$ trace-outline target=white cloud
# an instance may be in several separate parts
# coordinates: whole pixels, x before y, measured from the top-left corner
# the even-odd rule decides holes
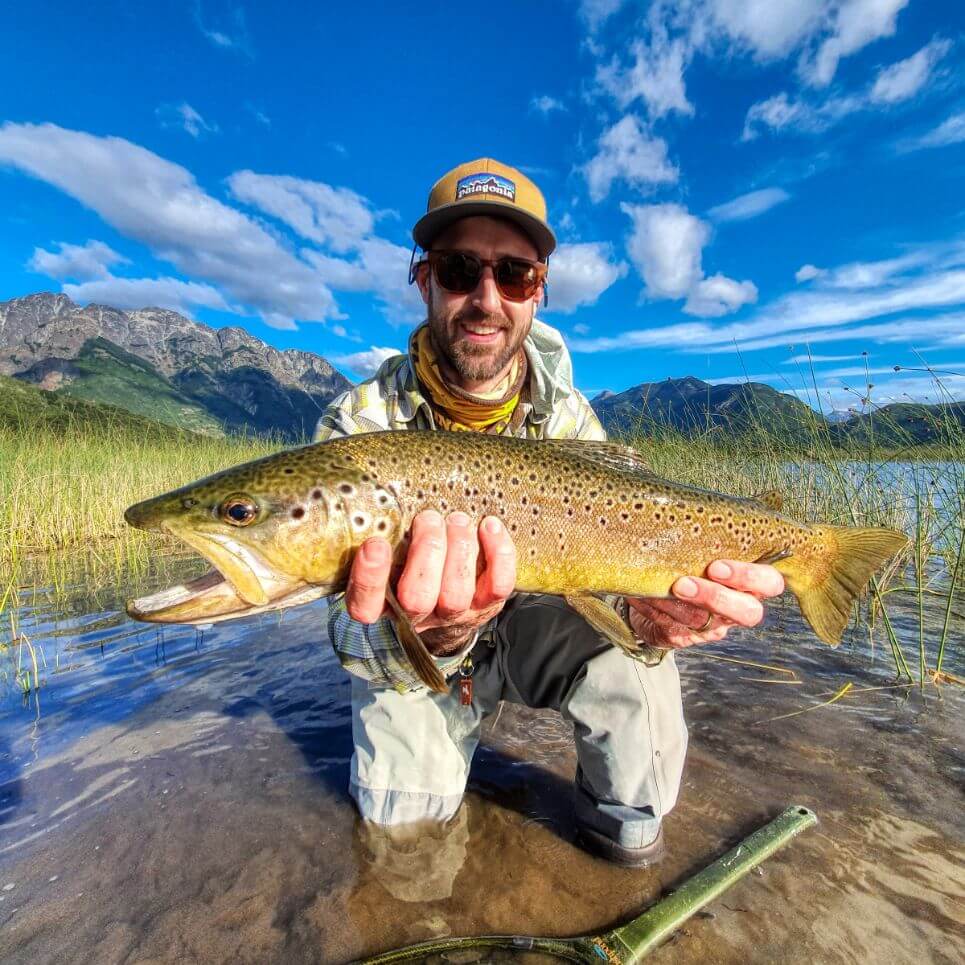
[[[59,252],[53,252],[37,247],[27,265],[30,270],[58,279],[74,278],[81,281],[97,278],[107,278],[110,274],[109,269],[111,265],[125,263],[129,261],[101,241],[89,240],[84,246],[76,245],[58,241]]]
[[[683,74],[691,53],[689,44],[682,38],[670,39],[665,29],[658,26],[652,33],[650,43],[638,39],[629,47],[633,63],[625,69],[616,57],[608,64],[597,67],[596,80],[601,88],[613,97],[623,110],[638,98],[644,101],[651,119],[657,119],[672,111],[692,116],[695,108],[688,100],[685,92]]]
[[[825,271],[812,264],[809,263],[804,265],[795,272],[795,280],[800,283],[815,279],[823,275]]]
[[[373,376],[384,361],[401,353],[395,348],[373,346],[368,350],[350,354],[330,356],[330,360],[337,366],[342,366],[364,379]]]
[[[875,103],[891,104],[906,100],[914,96],[924,87],[937,63],[947,54],[951,47],[950,41],[936,38],[913,55],[889,66],[880,71],[869,93],[870,100]]]
[[[563,103],[558,99],[548,95],[542,95],[531,98],[530,108],[543,114],[547,115],[555,111],[565,111],[566,109]]]
[[[580,0],[579,13],[587,24],[591,32],[595,31],[614,13],[622,6],[624,0]]]
[[[584,335],[588,334],[591,330],[590,326],[584,323],[577,323],[572,326],[572,331],[578,335]]]
[[[206,23],[202,15],[201,0],[194,0],[193,13],[196,26],[207,40],[220,49],[233,50],[251,57],[253,55],[247,28],[244,10],[240,5],[231,5],[218,17],[215,26],[210,21]]]
[[[702,279],[691,291],[683,308],[685,313],[702,317],[716,317],[734,312],[745,304],[757,302],[758,293],[756,286],[748,280],[739,282],[719,274]]]
[[[609,243],[592,243],[562,244],[552,256],[549,277],[549,302],[546,310],[570,313],[582,306],[595,304],[604,291],[627,273],[627,266],[623,261],[613,261],[613,248]]]
[[[337,252],[345,252],[355,248],[361,239],[371,234],[375,221],[375,216],[367,200],[350,189],[333,187],[325,183],[286,176],[257,174],[249,170],[244,170],[231,175],[227,180],[232,195],[240,201],[250,204],[279,219],[305,238],[330,247]]]
[[[760,60],[783,59],[821,27],[829,4],[824,0],[793,0],[789,2],[776,2],[772,0],[711,0],[705,6],[705,16],[710,16],[711,32],[723,34],[738,47],[749,50]]]
[[[865,262],[848,263],[829,272],[822,273],[821,282],[822,287],[854,290],[880,287],[900,280],[900,276],[912,269],[920,267],[932,259],[927,248],[894,258]]]
[[[254,119],[260,124],[265,127],[271,127],[271,119],[267,114],[249,101],[245,106]]]
[[[708,216],[713,220],[718,222],[737,221],[753,218],[790,199],[791,195],[784,189],[776,187],[753,191],[737,197],[728,202],[711,208],[708,212]]]
[[[66,295],[79,304],[98,303],[122,309],[138,309],[146,307],[160,307],[190,315],[190,307],[204,307],[225,311],[234,311],[215,288],[201,283],[187,282],[168,277],[153,279],[134,279],[109,277],[76,284],[65,284],[62,289]]]
[[[583,168],[591,199],[598,203],[608,195],[614,180],[622,180],[642,191],[648,190],[659,184],[673,184],[678,180],[679,171],[667,158],[667,143],[661,138],[653,137],[643,129],[635,115],[627,115],[605,132],[599,140],[598,152]]]
[[[785,360],[780,364],[786,365],[848,361],[854,360],[857,354],[853,353],[848,355],[834,355],[800,354]]]
[[[905,150],[924,148],[940,147],[965,141],[965,111],[952,115],[938,126],[921,137],[902,145]]]
[[[185,102],[178,105],[166,104],[157,108],[155,113],[163,127],[179,127],[195,139],[206,133],[217,133],[219,129],[216,124],[207,122],[197,110]]]
[[[55,186],[89,208],[125,236],[147,245],[157,257],[170,263],[187,276],[203,279],[218,286],[231,300],[259,312],[268,324],[289,325],[292,319],[321,320],[340,316],[332,293],[309,265],[296,257],[260,224],[203,192],[188,170],[124,139],[68,130],[49,124],[41,125],[8,123],[0,126],[0,161]]]
[[[644,295],[650,298],[687,299],[684,308],[685,313],[703,316],[717,316],[733,312],[746,303],[756,301],[758,291],[751,281],[738,282],[719,274],[705,279],[702,267],[702,250],[711,238],[710,226],[678,204],[634,205],[623,203],[620,208],[631,218],[633,225],[626,250],[645,284]]]
[[[645,294],[652,298],[681,298],[687,295],[702,277],[701,258],[702,250],[710,237],[710,229],[706,224],[678,204],[634,205],[623,203],[620,209],[632,219],[633,227],[628,244],[628,254],[645,284]]]
[[[741,140],[748,141],[755,139],[763,128],[775,131],[791,130],[806,133],[817,133],[822,132],[849,115],[866,108],[867,100],[864,96],[848,95],[830,97],[822,102],[812,102],[801,99],[791,100],[785,91],[750,106],[746,116]]]
[[[831,36],[823,40],[812,60],[802,61],[802,75],[812,84],[820,87],[827,86],[833,78],[841,59],[860,50],[877,39],[893,35],[895,31],[898,13],[908,4],[909,0],[845,0],[829,5],[829,17],[832,28]]]

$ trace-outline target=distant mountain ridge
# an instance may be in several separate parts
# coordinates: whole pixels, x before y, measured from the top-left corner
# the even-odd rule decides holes
[[[297,350],[278,350],[238,327],[216,329],[169,310],[154,308],[126,311],[98,305],[78,306],[63,294],[40,293],[0,303],[0,373],[93,401],[117,405],[169,424],[202,431],[275,432],[294,442],[309,437],[320,413],[334,396],[351,387],[351,383],[322,356]]]

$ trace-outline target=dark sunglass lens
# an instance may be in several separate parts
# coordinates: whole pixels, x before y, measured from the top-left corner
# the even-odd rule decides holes
[[[519,301],[525,300],[533,295],[539,283],[539,276],[535,266],[527,262],[506,258],[499,261],[496,267],[496,278],[498,286],[507,298]]]
[[[436,261],[437,280],[441,286],[450,292],[463,294],[473,291],[478,283],[481,271],[481,265],[476,259],[458,252],[442,254]]]

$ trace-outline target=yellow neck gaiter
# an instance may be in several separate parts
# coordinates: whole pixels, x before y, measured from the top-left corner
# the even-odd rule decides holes
[[[411,351],[417,377],[428,392],[436,421],[441,428],[453,431],[478,431],[501,432],[508,424],[519,402],[526,371],[525,356],[521,353],[514,362],[506,378],[491,391],[482,396],[475,396],[448,385],[442,375],[427,325],[416,332]]]

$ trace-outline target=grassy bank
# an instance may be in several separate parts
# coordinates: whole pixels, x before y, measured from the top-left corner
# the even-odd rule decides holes
[[[799,519],[863,526],[886,526],[905,531],[914,540],[906,560],[879,577],[861,617],[891,651],[897,669],[905,676],[924,677],[937,661],[926,659],[927,634],[940,633],[939,649],[951,649],[956,632],[961,636],[965,502],[965,434],[955,425],[942,430],[941,442],[920,453],[889,431],[887,449],[874,444],[875,426],[858,440],[842,441],[820,427],[806,440],[763,425],[738,440],[710,432],[692,437],[665,430],[642,432],[629,426],[624,438],[641,449],[659,475],[715,490],[745,495],[776,489],[784,494],[786,512]],[[157,562],[176,546],[125,526],[122,512],[130,504],[223,468],[277,450],[281,445],[260,438],[208,437],[126,422],[98,424],[68,419],[53,425],[41,422],[0,425],[0,626],[7,626],[13,604],[38,585],[66,595],[71,582],[93,589],[119,580],[157,579]],[[890,597],[910,593],[920,610],[918,638],[899,640],[887,616]],[[926,631],[925,610],[933,622],[937,612],[940,631]]]

